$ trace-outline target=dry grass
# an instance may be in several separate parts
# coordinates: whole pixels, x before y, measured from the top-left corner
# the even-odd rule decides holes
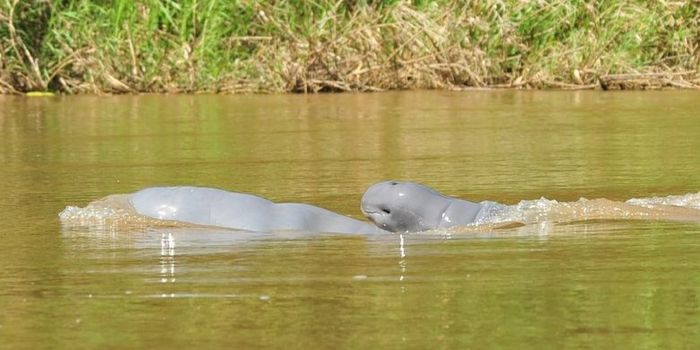
[[[109,6],[86,0],[59,1],[39,0],[0,0],[0,92],[11,93],[48,89],[68,93],[177,92],[281,92],[370,91],[393,89],[550,88],[574,89],[605,88],[700,88],[700,1],[648,1],[609,0],[596,2],[568,0],[406,1],[272,1],[162,0],[154,1],[116,0]]]

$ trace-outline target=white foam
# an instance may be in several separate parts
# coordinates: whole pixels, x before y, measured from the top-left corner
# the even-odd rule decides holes
[[[531,224],[547,222],[567,222],[591,220],[646,219],[664,219],[684,221],[700,221],[700,193],[660,197],[631,199],[625,202],[618,202],[605,199],[597,199],[591,200],[583,198],[573,202],[561,202],[544,198],[533,200],[524,200],[514,205],[507,206],[491,202],[481,202],[487,209],[475,220],[475,225],[491,225],[505,223],[514,223]]]
[[[672,195],[660,197],[640,198],[634,198],[630,199],[625,203],[650,208],[655,207],[660,205],[669,206],[683,207],[687,208],[700,209],[700,192],[696,193],[681,195]]]
[[[122,209],[109,207],[89,206],[82,208],[74,206],[67,206],[59,215],[60,220],[64,223],[71,223],[75,225],[104,224],[112,220],[118,220],[126,218],[130,215],[127,211]]]
[[[128,195],[113,195],[90,203],[84,208],[73,206],[68,206],[59,214],[59,218],[64,227],[86,227],[115,230],[121,230],[140,229],[145,227],[180,226],[182,225],[176,222],[160,220],[139,215],[133,208],[128,200]]]

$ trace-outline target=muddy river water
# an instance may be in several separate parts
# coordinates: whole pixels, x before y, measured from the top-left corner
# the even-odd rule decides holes
[[[238,96],[127,96],[31,98],[0,97],[0,348],[261,348],[575,348],[695,348],[700,346],[700,221],[694,211],[700,211],[700,95],[696,92],[420,92],[367,94]],[[139,223],[115,224],[99,220],[65,225],[57,215],[69,206],[83,207],[95,199],[158,185],[198,185],[256,194],[277,202],[307,202],[362,220],[360,197],[369,184],[388,179],[419,181],[457,198],[539,208],[520,226],[372,236],[330,234],[262,233],[154,227]],[[633,198],[644,201],[651,197],[672,199],[672,220],[577,215],[558,222],[541,205],[587,203],[583,198],[622,203]],[[603,208],[614,214],[614,205]]]

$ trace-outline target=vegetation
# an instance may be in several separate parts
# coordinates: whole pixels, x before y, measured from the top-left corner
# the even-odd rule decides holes
[[[360,91],[419,88],[459,89],[476,87],[643,88],[669,86],[700,87],[700,3],[696,0],[677,1],[599,0],[483,0],[479,1],[323,0],[0,0],[0,93],[10,93],[44,90],[74,93],[129,92],[230,92],[253,91],[275,92]]]

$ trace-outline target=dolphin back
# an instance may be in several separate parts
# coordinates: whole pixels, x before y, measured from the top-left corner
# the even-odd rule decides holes
[[[341,233],[374,234],[376,233],[385,232],[373,224],[341,215],[326,209],[306,204],[298,203],[281,203],[275,205],[276,216],[280,222],[290,222],[297,227],[302,227],[306,230],[314,232]]]
[[[145,216],[166,220],[171,220],[196,224],[226,227],[247,230],[265,230],[269,212],[273,203],[263,198],[247,194],[230,192],[218,189],[185,186],[181,187],[155,187],[142,190],[130,195],[130,202],[138,213]]]
[[[462,226],[474,223],[479,213],[483,209],[481,204],[450,197],[445,197],[449,199],[449,206],[443,211],[440,223],[437,227],[445,228],[457,226]]]
[[[144,189],[131,195],[129,199],[135,210],[141,215],[164,220],[171,220],[201,225],[216,226],[244,230],[266,232],[284,230],[292,230],[318,232],[373,234],[383,231],[372,224],[341,215],[322,208],[300,203],[288,203],[276,204],[264,198],[249,194],[232,192],[211,188],[183,186],[184,187],[157,187]]]

